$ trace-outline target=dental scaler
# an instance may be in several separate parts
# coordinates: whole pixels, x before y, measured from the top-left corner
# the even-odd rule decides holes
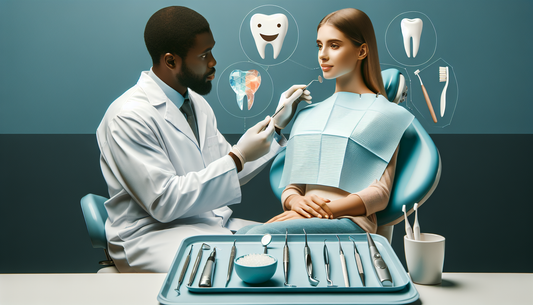
[[[289,249],[287,241],[288,237],[288,230],[286,229],[285,243],[283,251],[283,260],[284,280],[285,278],[284,286],[291,287],[296,287],[296,285],[293,285],[288,283],[289,271]]]
[[[393,281],[387,265],[380,254],[373,240],[367,231],[367,237],[369,248],[370,255],[374,269],[382,286],[387,287],[393,287]]]

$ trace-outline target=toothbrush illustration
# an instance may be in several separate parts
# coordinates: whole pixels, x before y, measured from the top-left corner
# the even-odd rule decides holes
[[[445,67],[439,67],[439,82],[445,82],[445,85],[441,94],[440,105],[440,111],[441,117],[443,117],[445,112],[446,104],[446,92],[448,87],[449,81],[449,67],[447,66]]]
[[[406,234],[408,238],[409,239],[413,239],[413,233],[407,217],[406,212],[406,207],[407,206],[403,205],[402,210],[404,214],[405,228]]]
[[[422,90],[427,104],[429,110],[433,119],[434,123],[437,123],[437,118],[434,111],[433,107],[426,89],[419,75],[420,71],[418,68],[414,73],[419,78],[421,85]]]
[[[418,221],[418,203],[415,203],[414,207],[415,213],[415,221],[413,227],[414,235],[414,239],[416,240],[420,240],[420,227]]]

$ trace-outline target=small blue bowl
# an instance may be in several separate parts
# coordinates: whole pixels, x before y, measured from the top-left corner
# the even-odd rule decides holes
[[[267,281],[272,278],[276,271],[277,267],[277,259],[274,257],[267,254],[259,254],[268,256],[275,260],[274,262],[268,265],[258,266],[245,266],[238,263],[238,260],[247,255],[244,255],[239,257],[234,260],[235,269],[237,274],[244,282],[252,284],[256,284],[263,283]]]

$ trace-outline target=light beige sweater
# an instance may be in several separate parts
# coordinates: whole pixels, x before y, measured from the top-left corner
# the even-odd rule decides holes
[[[394,179],[398,151],[398,147],[379,181],[377,179],[366,188],[356,193],[349,193],[338,188],[320,185],[302,184],[291,184],[286,187],[282,194],[281,200],[284,210],[286,210],[285,200],[291,195],[295,194],[304,195],[316,195],[328,199],[332,201],[350,196],[359,196],[365,205],[366,211],[365,215],[352,216],[350,215],[341,216],[340,218],[349,218],[364,230],[370,233],[377,233],[377,218],[375,213],[385,209],[388,203]]]

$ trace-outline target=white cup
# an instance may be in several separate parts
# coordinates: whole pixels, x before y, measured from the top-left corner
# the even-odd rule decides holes
[[[428,284],[426,285],[440,284],[442,280],[442,274],[444,262],[445,246],[445,238],[439,235],[427,233],[420,233],[420,240],[416,240],[408,239],[406,235],[404,238],[405,256],[409,273],[413,282],[419,284]]]

